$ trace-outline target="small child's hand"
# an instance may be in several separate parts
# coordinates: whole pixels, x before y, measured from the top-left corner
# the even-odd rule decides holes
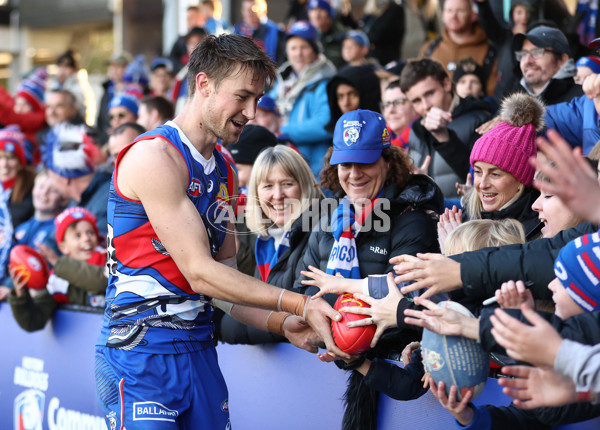
[[[311,298],[316,300],[316,299],[326,294],[340,294],[349,293],[354,294],[362,292],[362,280],[350,279],[343,278],[339,273],[335,276],[328,274],[313,266],[308,266],[309,271],[301,271],[302,275],[311,279],[302,280],[301,283],[308,286],[316,286],[321,290]]]
[[[10,266],[9,270],[9,274],[12,278],[15,294],[19,297],[23,297],[26,293],[26,282],[25,277],[23,272],[16,269]]]
[[[409,343],[402,352],[401,357],[402,361],[406,367],[410,362],[410,359],[413,352],[420,347],[420,342],[417,341]]]
[[[497,301],[501,308],[508,309],[519,309],[522,303],[527,303],[530,308],[534,309],[534,300],[531,291],[527,289],[522,281],[509,281],[503,283],[500,289],[496,290],[495,294]]]
[[[36,243],[36,247],[38,250],[46,259],[52,266],[55,266],[58,261],[59,257],[53,249],[46,245],[41,243]]]

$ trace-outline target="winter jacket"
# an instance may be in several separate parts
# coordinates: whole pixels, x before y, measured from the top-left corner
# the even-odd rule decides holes
[[[562,231],[550,239],[540,239],[523,244],[511,245],[499,247],[492,247],[456,255],[449,257],[461,264],[461,277],[463,285],[462,291],[468,296],[475,298],[487,298],[493,296],[496,289],[505,281],[514,280],[532,281],[534,285],[530,288],[535,298],[540,299],[548,299],[552,296],[547,287],[548,283],[554,278],[553,262],[562,247],[575,238],[598,230],[598,228],[586,222],[576,227]]]
[[[271,91],[271,96],[275,99],[283,119],[281,133],[287,135],[309,162],[310,167],[317,177],[323,165],[323,158],[331,143],[331,136],[323,127],[331,120],[327,98],[326,86],[328,81],[336,72],[335,66],[321,54],[317,61],[303,69],[294,85],[286,92],[283,82],[294,72],[289,62],[284,63],[278,70],[277,80],[274,87]]]
[[[432,157],[428,173],[440,187],[445,198],[458,198],[455,182],[463,183],[470,169],[469,158],[473,144],[481,136],[474,131],[477,127],[491,118],[490,107],[486,101],[469,97],[462,99],[455,97],[453,104],[457,106],[451,110],[453,120],[447,125],[450,136],[448,142],[438,142],[429,131],[425,129],[421,120],[416,120],[413,124],[409,139],[409,155],[416,166],[421,166],[428,154]]]
[[[518,200],[514,202],[509,206],[503,209],[491,211],[481,211],[481,218],[484,219],[500,220],[510,218],[515,219],[522,224],[527,238],[529,238],[536,233],[539,228],[541,223],[538,217],[538,213],[532,209],[532,205],[539,196],[540,195],[539,191],[533,188],[526,188]],[[468,215],[470,214],[465,214],[465,219],[474,219]]]
[[[572,77],[568,77],[560,79],[553,77],[543,91],[538,94],[531,94],[540,99],[544,104],[548,106],[570,101],[583,95],[582,86],[575,83]],[[512,92],[528,92],[524,86],[524,82],[522,78],[514,88]]]
[[[581,147],[584,155],[588,154],[600,138],[600,133],[598,127],[598,114],[595,109],[594,102],[584,95],[575,98],[568,102],[547,106],[545,116],[546,128],[556,130],[563,138],[567,140],[572,147]]]
[[[451,39],[447,30],[444,30],[441,39],[430,54],[426,55],[430,49],[430,45],[437,41],[432,41],[425,44],[421,50],[419,58],[427,57],[437,61],[442,64],[452,79],[455,66],[462,60],[470,57],[477,63],[485,68],[484,64],[487,56],[491,64],[488,75],[487,83],[484,89],[487,95],[493,96],[496,84],[497,66],[495,48],[489,53],[490,45],[487,36],[478,22],[474,22],[472,28],[471,36],[459,44],[455,42]]]
[[[342,113],[338,105],[336,92],[339,85],[344,84],[348,85],[358,90],[360,99],[359,108],[373,111],[380,112],[381,91],[379,79],[375,73],[373,67],[368,64],[363,66],[349,67],[339,71],[327,84],[327,90],[328,102],[331,115],[330,121],[325,127],[328,133],[333,134],[337,120],[341,117]]]
[[[285,251],[274,266],[272,267],[266,283],[285,289],[292,289],[294,282],[300,275],[300,263],[304,254],[310,233],[310,229],[303,227],[303,220],[315,215],[318,220],[318,213],[314,214],[309,210],[293,223],[290,229],[289,242],[289,249]],[[224,315],[220,321],[219,335],[219,339],[227,343],[234,344],[260,344],[287,341],[284,337],[255,328],[244,324],[237,321],[228,315]],[[255,269],[254,277],[260,279],[258,268]]]
[[[394,270],[388,260],[396,255],[409,254],[414,255],[419,252],[440,252],[437,240],[437,220],[428,211],[438,214],[443,210],[443,199],[439,188],[429,177],[422,175],[413,175],[406,186],[401,189],[393,184],[384,188],[382,198],[390,201],[390,209],[384,208],[383,213],[388,216],[390,229],[379,233],[374,227],[367,231],[361,231],[356,238],[356,244],[361,278],[372,274],[383,274]],[[302,270],[306,270],[311,265],[325,271],[335,240],[329,228],[331,221],[331,214],[326,214],[319,224],[310,235],[307,247],[301,262]],[[301,285],[301,280],[307,278],[299,277],[294,284],[293,290],[304,294],[313,295],[319,291],[318,287]],[[377,211],[373,211],[364,224],[374,226],[381,222],[385,224],[386,220],[377,215]],[[325,298],[332,304],[337,300],[337,295],[326,295]]]

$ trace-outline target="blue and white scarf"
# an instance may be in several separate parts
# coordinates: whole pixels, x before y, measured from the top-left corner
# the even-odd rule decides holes
[[[381,190],[377,196],[363,211],[357,221],[353,203],[345,196],[340,202],[333,215],[331,222],[331,228],[335,241],[330,254],[326,270],[326,273],[333,275],[340,273],[344,278],[355,279],[361,278],[357,253],[356,242],[356,238],[366,218],[371,212],[374,206],[381,195],[383,190]]]
[[[289,247],[289,231],[284,233],[279,246],[276,247],[275,239],[272,235],[265,239],[260,237],[256,240],[255,247],[255,257],[259,273],[262,281],[266,283],[271,271],[271,270]]]

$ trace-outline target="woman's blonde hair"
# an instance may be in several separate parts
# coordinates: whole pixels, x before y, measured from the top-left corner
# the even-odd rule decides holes
[[[460,225],[449,233],[444,244],[444,251],[445,255],[453,255],[476,250],[487,247],[501,246],[520,243],[522,244],[526,242],[525,233],[522,224],[514,219],[509,218],[501,220],[480,219],[468,221]]]
[[[268,236],[267,230],[273,223],[263,211],[258,200],[258,187],[261,183],[266,181],[269,174],[275,166],[279,167],[284,173],[294,179],[299,185],[301,192],[301,204],[300,209],[284,228],[286,231],[291,225],[303,212],[309,208],[312,201],[324,197],[308,164],[298,152],[284,145],[277,145],[263,150],[259,155],[253,165],[248,187],[248,199],[246,207],[246,225],[251,231],[260,236]]]

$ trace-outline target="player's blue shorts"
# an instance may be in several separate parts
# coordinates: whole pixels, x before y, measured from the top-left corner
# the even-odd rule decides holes
[[[213,346],[200,351],[182,354],[166,354],[162,355],[128,351],[112,348],[96,346],[95,374],[97,391],[109,430],[133,430],[137,429],[160,430],[188,429],[209,430],[230,429],[227,388],[217,361],[217,353]]]

